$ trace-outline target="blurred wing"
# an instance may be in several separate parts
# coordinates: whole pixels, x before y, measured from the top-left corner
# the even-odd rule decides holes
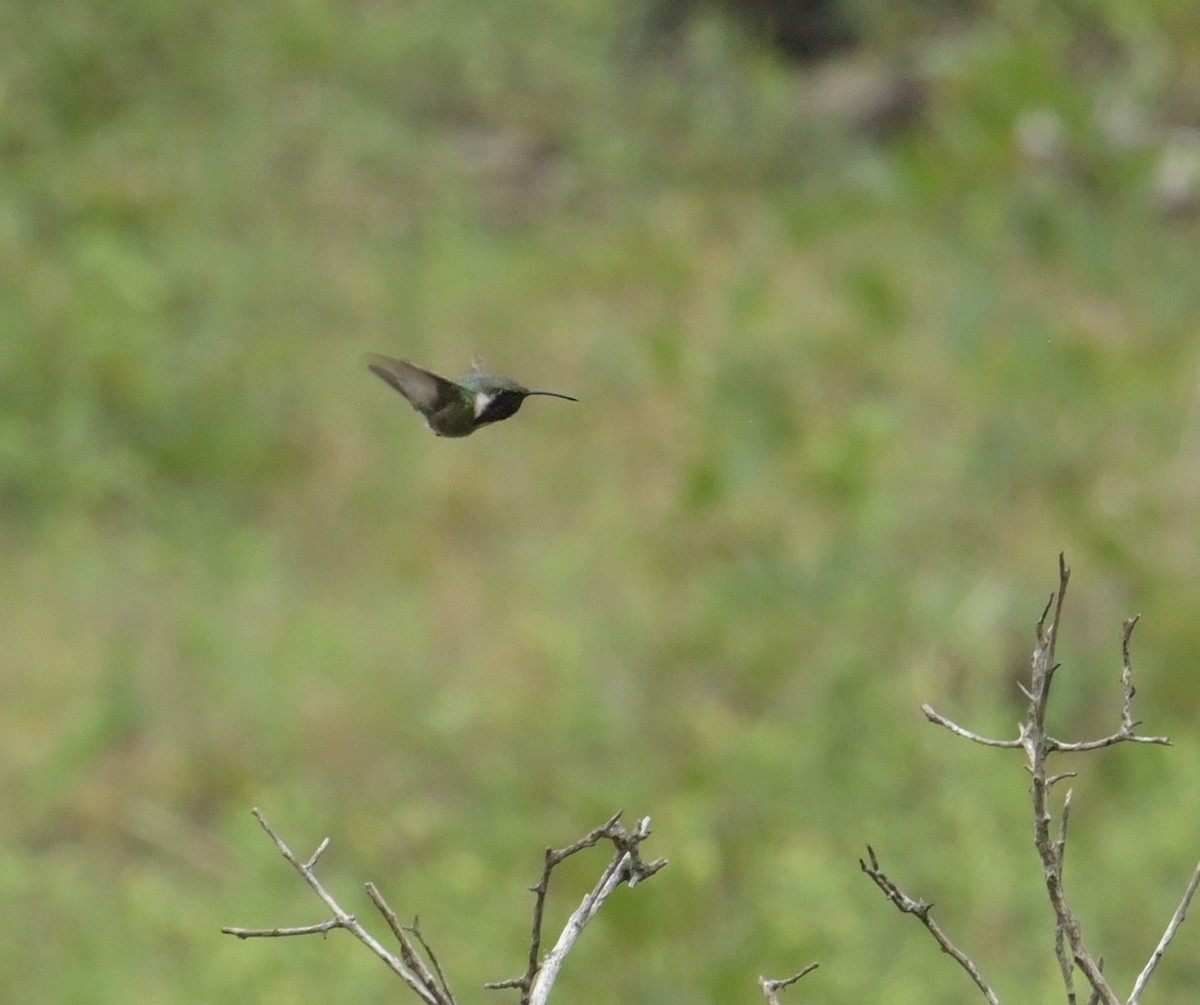
[[[418,411],[425,412],[433,411],[455,399],[459,393],[455,384],[433,373],[417,367],[404,360],[376,354],[369,354],[366,358],[368,368],[405,397]]]

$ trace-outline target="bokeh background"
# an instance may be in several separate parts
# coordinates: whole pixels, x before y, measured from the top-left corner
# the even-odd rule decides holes
[[[0,984],[9,1003],[393,1001],[407,992],[349,936],[242,943],[218,927],[303,924],[326,916],[248,815],[257,804],[303,855],[331,835],[322,875],[350,910],[373,917],[360,884],[374,879],[403,916],[418,914],[463,1001],[509,1000],[480,986],[520,972],[542,848],[569,842],[619,809],[655,818],[648,853],[671,858],[667,871],[609,904],[563,971],[561,1001],[727,1002],[760,1000],[755,978],[822,961],[795,1001],[957,1004],[975,992],[917,924],[896,914],[857,868],[867,841],[906,890],[922,897],[1008,1001],[1062,1000],[1019,755],[969,746],[923,722],[922,701],[983,732],[1013,736],[1035,619],[1056,583],[1060,550],[1072,565],[1053,730],[1072,739],[1108,733],[1118,721],[1121,619],[1137,611],[1138,713],[1175,748],[1118,748],[1078,761],[1067,878],[1088,937],[1126,992],[1175,907],[1200,850],[1200,532],[1200,25],[1190,2],[970,0],[737,5],[545,0],[239,4],[7,0],[0,12]],[[460,441],[438,440],[360,361],[363,351],[389,352],[456,376],[478,355],[496,370],[582,400],[532,400],[515,419]],[[1200,926],[1187,923],[1155,980],[1154,1002],[1193,1003],[1200,980]],[[563,869],[550,908],[559,924],[602,867],[602,853]]]

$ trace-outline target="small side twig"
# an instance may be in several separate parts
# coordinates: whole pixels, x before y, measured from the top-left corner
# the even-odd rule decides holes
[[[985,746],[1004,748],[1019,748],[1023,745],[1021,739],[1003,740],[989,738],[969,730],[939,713],[928,704],[922,704],[922,711],[930,722],[944,727],[960,737]]]
[[[950,940],[931,916],[932,903],[921,900],[915,900],[903,892],[883,871],[873,848],[867,845],[868,861],[860,860],[860,866],[863,872],[872,879],[885,895],[902,913],[911,914],[918,918],[938,943],[942,951],[951,956],[970,977],[991,1005],[1000,1005],[1000,999],[984,978],[976,964]]]
[[[420,930],[418,918],[414,918],[413,925],[405,928],[406,932],[411,934],[418,942],[431,965],[439,985],[444,992],[446,997],[452,1002],[454,1001],[446,976],[436,955]],[[419,954],[415,954],[419,960]]]
[[[342,919],[336,917],[320,923],[306,926],[284,927],[279,927],[268,929],[253,929],[237,927],[222,927],[221,933],[232,935],[240,939],[259,938],[285,937],[316,934],[325,934],[336,929],[346,927]]]
[[[781,1005],[779,992],[796,983],[801,979],[819,967],[819,963],[813,962],[791,977],[783,979],[770,979],[760,975],[759,982],[760,987],[763,991],[769,1005]]]

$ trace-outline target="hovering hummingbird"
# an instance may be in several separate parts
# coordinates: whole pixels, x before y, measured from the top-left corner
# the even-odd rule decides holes
[[[511,379],[487,374],[476,361],[470,374],[455,382],[415,366],[407,361],[377,354],[367,354],[366,361],[369,369],[402,394],[416,410],[423,415],[429,428],[440,437],[466,437],[483,425],[510,418],[518,411],[526,397],[538,395],[556,397],[571,401],[579,400],[571,396],[549,391],[531,390]]]

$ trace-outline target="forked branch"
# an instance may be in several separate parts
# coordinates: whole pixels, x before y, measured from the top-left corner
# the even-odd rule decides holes
[[[395,920],[395,915],[373,885],[368,885],[368,892],[397,936],[401,946],[401,955],[397,956],[384,947],[354,916],[343,909],[316,876],[315,867],[331,843],[326,837],[307,861],[301,861],[274,829],[261,811],[254,807],[252,813],[286,859],[333,913],[332,918],[320,924],[289,928],[256,929],[225,927],[220,931],[242,939],[321,934],[341,928],[350,932],[364,944],[423,1001],[431,1005],[457,1005],[444,980],[435,980],[415,949],[407,933]],[[433,960],[434,968],[441,974]]]
[[[535,900],[527,969],[521,977],[485,984],[488,989],[519,989],[521,1005],[544,1005],[566,958],[587,925],[614,891],[623,884],[632,887],[653,875],[667,864],[666,858],[644,863],[640,854],[640,845],[650,836],[650,817],[641,818],[631,833],[625,829],[618,813],[607,822],[564,849],[546,849],[541,879],[532,890]],[[541,957],[545,906],[552,872],[566,859],[605,840],[613,844],[615,854],[595,886],[568,920],[555,946],[545,957]]]
[[[1056,920],[1056,951],[1069,1005],[1077,1003],[1074,979],[1076,969],[1082,972],[1091,988],[1089,1002],[1119,1005],[1119,1001],[1103,971],[1102,961],[1090,952],[1068,900],[1063,879],[1071,794],[1068,790],[1060,812],[1057,837],[1052,835],[1053,811],[1050,797],[1055,784],[1074,775],[1073,771],[1053,774],[1049,770],[1050,755],[1063,752],[1086,752],[1124,743],[1170,745],[1169,737],[1138,735],[1139,722],[1133,715],[1134,686],[1130,644],[1137,617],[1124,621],[1121,636],[1123,697],[1118,728],[1113,733],[1097,739],[1074,742],[1062,741],[1050,735],[1046,726],[1051,686],[1060,665],[1056,660],[1056,647],[1070,571],[1063,556],[1059,555],[1059,586],[1047,603],[1035,627],[1035,641],[1029,681],[1022,689],[1029,702],[1025,721],[1020,724],[1016,740],[993,740],[963,727],[925,705],[922,710],[928,719],[965,739],[992,747],[1021,748],[1026,752],[1034,826],[1034,844],[1042,862],[1047,894]],[[1200,879],[1199,866],[1171,923],[1138,980],[1127,1005],[1135,1005],[1185,915]]]

